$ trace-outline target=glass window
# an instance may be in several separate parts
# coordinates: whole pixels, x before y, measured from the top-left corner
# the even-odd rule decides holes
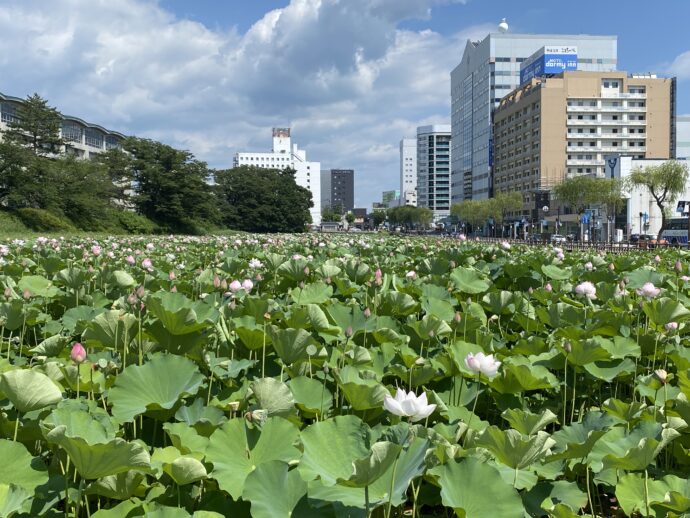
[[[73,122],[63,122],[62,127],[62,139],[69,142],[75,142],[82,143],[83,128],[78,124]]]
[[[86,128],[85,133],[85,141],[86,145],[91,147],[98,148],[103,148],[104,138],[103,134],[99,131],[95,129],[91,128]]]

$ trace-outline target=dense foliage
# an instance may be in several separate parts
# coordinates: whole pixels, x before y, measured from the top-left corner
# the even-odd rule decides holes
[[[690,432],[690,351],[688,343],[690,288],[685,251],[610,256],[431,239],[247,236],[240,238],[195,238],[16,241],[0,246],[0,516],[193,516],[273,517],[448,516],[448,512],[467,517],[686,516],[690,511]]]
[[[294,170],[277,171],[243,167],[226,171],[215,171],[189,153],[152,140],[130,137],[123,140],[121,149],[112,149],[100,154],[92,153],[90,161],[77,159],[64,149],[60,136],[61,115],[38,95],[27,98],[17,111],[17,118],[0,137],[0,209],[16,214],[29,228],[39,231],[60,231],[71,228],[119,233],[160,231],[193,234],[202,234],[214,229],[225,229],[271,232],[302,232],[310,222],[311,192],[295,184]],[[122,213],[136,211],[138,218]],[[218,185],[211,185],[214,174]]]

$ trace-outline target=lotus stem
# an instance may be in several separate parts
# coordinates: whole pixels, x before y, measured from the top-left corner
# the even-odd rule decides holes
[[[590,510],[591,516],[595,516],[592,498],[591,493],[590,484],[589,465],[585,463],[586,475],[586,483],[588,499]]]
[[[369,487],[367,484],[364,489],[365,503],[365,509],[366,517],[368,518],[370,517],[370,513],[369,506],[370,508],[369,497]],[[179,502],[178,505],[179,507]]]
[[[573,376],[573,383],[572,400],[571,409],[570,422],[572,423],[574,419],[575,406],[576,400],[576,389],[577,373],[575,365],[573,368],[574,373]]]
[[[400,456],[400,452],[399,451],[394,462],[393,467],[391,480],[389,492],[389,496],[388,503],[385,516],[386,518],[390,518],[390,516],[392,505],[392,499],[395,479],[398,461]],[[414,510],[413,515],[414,517]],[[415,501],[416,504],[416,498]]]
[[[262,376],[260,377],[264,378],[265,376],[265,369],[266,347],[266,320],[264,317],[263,331],[263,335],[262,356]]]
[[[81,363],[77,363],[77,388],[76,395],[77,401],[80,397],[80,371]]]
[[[13,437],[13,441],[16,442],[17,440],[18,432],[20,417],[18,410],[17,413],[15,424]]]
[[[644,488],[645,510],[645,516],[649,516],[649,503],[648,482],[648,471],[649,470],[645,469]]]
[[[564,364],[564,378],[563,401],[563,421],[562,426],[566,426],[567,408],[567,365],[568,367],[567,360],[567,352],[566,354]]]

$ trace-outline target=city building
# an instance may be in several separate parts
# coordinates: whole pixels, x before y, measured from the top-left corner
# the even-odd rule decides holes
[[[422,126],[417,128],[417,206],[428,208],[432,211],[434,223],[450,216],[451,196],[450,192],[451,126],[446,124]]]
[[[66,154],[74,155],[80,158],[88,159],[95,155],[111,149],[120,149],[122,140],[127,137],[121,133],[107,129],[101,126],[87,122],[79,118],[61,114],[62,120],[60,131],[60,136],[64,143],[62,151]],[[7,130],[11,122],[17,121],[20,107],[25,101],[19,98],[0,93],[0,133]]]
[[[296,171],[295,179],[297,184],[310,190],[314,206],[310,209],[313,225],[319,225],[321,220],[321,184],[320,163],[307,161],[306,151],[298,148],[297,144],[291,144],[291,128],[273,128],[272,132],[273,138],[273,146],[270,152],[237,152],[234,157],[234,167],[243,166],[251,166],[268,169],[276,169],[281,170],[289,167]]]
[[[340,206],[341,212],[351,211],[354,207],[354,170],[350,169],[328,169],[321,171],[321,204],[322,208],[329,207],[335,208]]]
[[[690,115],[678,116],[676,119],[676,158],[690,159]]]
[[[529,34],[510,34],[504,20],[499,27],[499,32],[488,34],[482,41],[467,41],[460,64],[451,73],[452,178],[452,201],[457,202],[466,199],[483,199],[491,196],[493,187],[491,172],[493,163],[492,148],[492,130],[493,112],[503,97],[520,85],[520,65],[542,47],[555,46],[576,50],[577,69],[585,71],[614,71],[617,65],[617,36]]]
[[[667,159],[675,157],[674,122],[675,78],[658,78],[652,75],[629,75],[624,72],[594,72],[570,71],[548,77],[533,78],[505,97],[494,114],[494,193],[517,191],[523,194],[524,204],[522,216],[538,220],[537,212],[542,205],[548,205],[548,191],[569,176],[584,174],[600,177],[609,176],[608,158],[624,156],[640,159],[652,158]]]
[[[387,208],[391,208],[399,205],[400,194],[400,190],[392,190],[388,191],[382,191],[382,205]]]
[[[401,205],[411,205],[416,206],[417,200],[417,195],[416,191],[417,185],[417,140],[414,138],[402,138],[399,145],[400,153],[400,181]]]

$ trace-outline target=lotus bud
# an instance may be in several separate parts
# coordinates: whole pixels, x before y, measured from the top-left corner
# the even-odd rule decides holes
[[[133,305],[137,302],[137,298],[135,294],[133,293],[128,296],[127,301],[130,305]]]
[[[145,294],[145,289],[143,285],[141,285],[137,288],[136,292],[136,296],[140,298],[143,298]]]
[[[572,352],[572,347],[570,342],[569,341],[565,341],[563,344],[563,348],[565,351],[568,354]]]
[[[348,338],[352,336],[353,334],[353,330],[352,326],[348,326],[346,329],[345,333]]]
[[[175,285],[173,285],[170,290],[172,293],[176,293],[177,291],[177,286]]]
[[[308,266],[305,266],[304,270],[304,274],[307,275],[311,274],[310,273],[310,270]]]
[[[615,265],[613,263],[609,263],[608,268],[610,271],[614,271],[615,269]]]
[[[29,289],[24,289],[22,295],[25,300],[29,300],[31,297],[31,293]]]
[[[126,262],[131,265],[135,264],[136,261],[132,255],[130,255],[126,257]]]
[[[365,308],[363,313],[365,317],[365,318],[369,318],[371,315],[371,311],[368,307],[366,308]]]
[[[213,284],[214,288],[218,289],[220,287],[221,283],[221,281],[220,279],[216,274],[213,279]]]
[[[242,284],[242,288],[248,293],[253,289],[253,282],[249,279],[245,279]]]
[[[679,326],[677,322],[668,322],[665,326],[666,331],[673,331],[677,330]]]
[[[680,260],[676,260],[674,268],[677,273],[681,273],[683,270],[683,266]]]
[[[435,335],[434,331],[432,330],[431,329],[428,333],[428,336],[431,338],[433,338]]]
[[[417,274],[416,273],[414,270],[410,270],[412,271],[408,271],[406,275],[406,278],[413,280],[415,279]]]
[[[73,346],[71,350],[70,357],[75,363],[79,364],[85,361],[87,354],[84,348],[81,343],[77,342]]]
[[[663,369],[658,369],[654,371],[654,374],[662,384],[666,384],[667,383],[668,373]]]
[[[328,364],[324,363],[323,369],[324,373],[324,374],[328,375],[330,370]]]
[[[10,287],[6,287],[4,290],[4,296],[8,298],[11,297],[12,293],[12,289]]]
[[[449,264],[450,268],[455,268],[456,266],[456,262],[453,260],[451,260]]]
[[[234,311],[236,308],[236,304],[234,300],[232,300],[228,305],[229,309],[232,311]]]
[[[553,291],[552,285],[548,282],[547,282],[544,287],[545,290],[550,293],[551,292]]]
[[[425,363],[425,359],[421,357],[420,357],[415,360],[415,365],[419,366],[423,366]]]
[[[531,295],[533,294],[533,290],[534,291],[532,287],[529,287],[528,290],[528,294]]]
[[[262,281],[263,279],[263,277],[261,273],[257,273],[255,277],[255,280],[258,281]]]
[[[593,265],[591,261],[589,261],[584,264],[584,268],[588,271],[592,271],[593,269]]]
[[[456,311],[454,316],[453,319],[455,323],[460,323],[461,321],[461,313],[458,311]]]
[[[169,274],[169,279],[170,281],[175,280],[176,276],[176,275],[174,271],[170,271]]]
[[[326,284],[330,284],[331,283],[331,279],[330,277],[326,277],[325,276],[324,281]]]
[[[376,270],[375,275],[375,279],[379,281],[382,279],[382,272],[380,268]]]
[[[271,314],[267,312],[266,311],[263,316],[266,321],[271,320]]]
[[[221,282],[220,287],[222,291],[227,291],[228,287],[228,283],[226,279],[223,279]]]
[[[661,259],[659,255],[656,255],[654,258],[654,262],[657,264],[659,264],[661,261]]]

